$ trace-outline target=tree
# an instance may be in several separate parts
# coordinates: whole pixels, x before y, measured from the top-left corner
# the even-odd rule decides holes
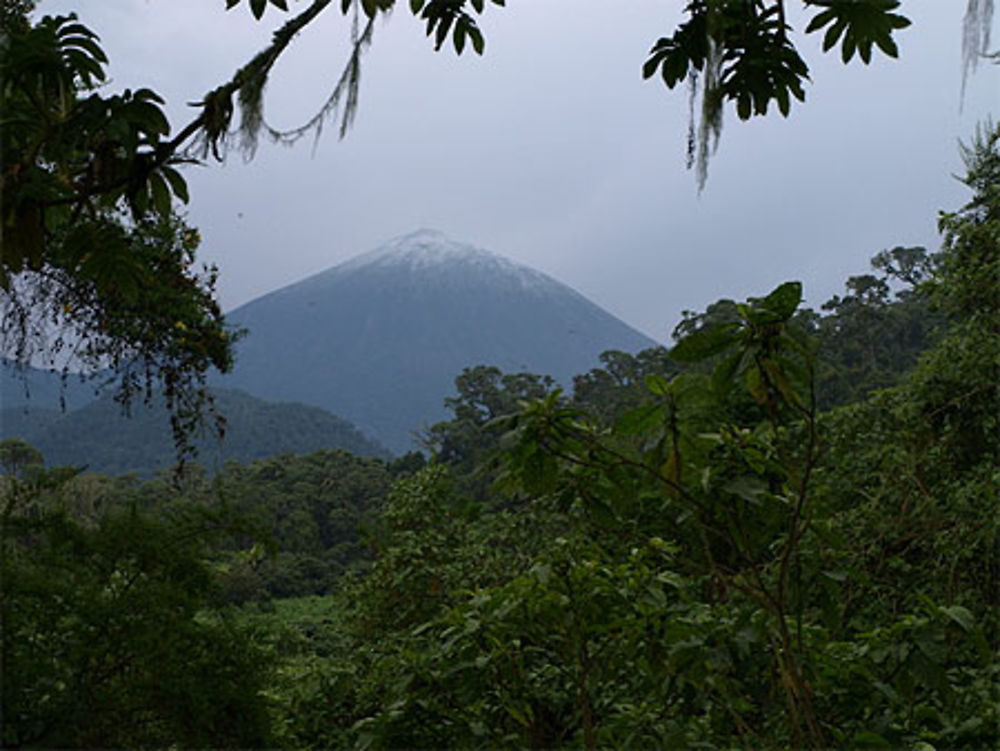
[[[937,256],[921,248],[896,247],[879,253],[871,260],[874,273],[852,276],[845,283],[845,295],[835,296],[822,305],[825,315],[813,314],[808,322],[803,318],[803,324],[811,328],[820,341],[817,381],[818,401],[823,408],[858,402],[874,390],[895,385],[916,364],[918,357],[931,346],[943,321],[942,316],[930,310],[924,282],[933,271]],[[900,281],[905,287],[893,289]]]
[[[0,441],[0,467],[3,471],[2,474],[10,479],[20,479],[27,473],[43,465],[43,460],[40,452],[29,444],[22,440],[13,438]]]
[[[512,544],[510,573],[490,582],[477,573],[464,575],[476,584],[444,601],[408,612],[428,621],[399,623],[373,636],[382,654],[370,663],[380,687],[355,688],[349,727],[360,743],[376,748],[419,747],[443,738],[450,747],[747,747],[767,748],[890,747],[996,747],[1000,577],[997,479],[1000,402],[1000,203],[1000,128],[987,125],[964,151],[973,199],[959,211],[941,215],[944,250],[935,257],[918,248],[895,248],[875,256],[877,275],[854,276],[825,323],[797,317],[800,285],[788,282],[764,298],[716,303],[703,315],[688,314],[669,358],[676,363],[704,363],[677,373],[647,373],[645,399],[613,423],[549,393],[509,420],[505,480],[530,500],[517,510],[529,519],[544,509],[553,516],[549,544],[529,553]],[[823,414],[817,409],[815,332],[834,347],[827,366],[854,369],[853,353],[836,340],[839,330],[875,326],[887,337],[902,338],[898,325],[930,304],[943,330],[899,382]],[[443,571],[468,554],[459,549],[490,516],[482,515],[442,542],[451,522],[443,512],[426,514],[431,496],[424,492],[404,549],[410,555],[436,551],[431,571],[396,560],[367,581],[363,603],[396,598],[398,578]],[[881,356],[895,376],[908,365],[910,344],[869,342],[878,357],[858,375],[864,387],[878,380]],[[612,355],[590,383],[603,388],[614,373],[627,393],[636,364]],[[890,276],[913,285],[890,301]],[[433,577],[408,592],[434,587]]]
[[[308,715],[322,714],[323,745],[576,748],[727,747],[781,748],[886,747],[983,748],[997,745],[997,608],[997,351],[996,306],[982,301],[976,330],[959,320],[901,385],[824,416],[817,412],[812,371],[815,354],[794,318],[801,288],[789,282],[765,297],[732,304],[735,318],[701,326],[680,339],[670,356],[678,362],[710,360],[711,371],[646,378],[651,398],[611,426],[549,394],[515,417],[505,470],[530,501],[516,512],[533,526],[531,540],[483,535],[505,515],[456,516],[442,486],[413,484],[391,507],[381,553],[354,600],[370,628],[343,652],[350,665],[324,680]],[[996,260],[994,189],[951,218],[946,252],[976,249],[974,269]],[[958,257],[930,279],[952,301],[966,286]],[[756,409],[731,411],[730,390],[745,392]]]
[[[4,12],[0,50],[0,136],[4,147],[0,175],[3,245],[0,278],[3,320],[0,337],[5,353],[18,363],[116,372],[118,397],[126,406],[137,395],[166,399],[178,448],[189,449],[188,440],[210,399],[204,387],[207,369],[230,367],[232,338],[214,298],[215,270],[194,270],[199,235],[174,212],[172,197],[187,200],[186,186],[176,167],[183,162],[166,139],[169,129],[158,95],[147,89],[102,95],[107,59],[94,34],[72,17],[45,18],[31,27],[25,20],[26,3]]]
[[[677,372],[677,364],[672,362],[665,348],[657,347],[644,350],[635,355],[613,350],[602,353],[599,358],[604,367],[592,369],[588,373],[575,376],[573,380],[573,402],[578,406],[601,418],[610,425],[626,412],[638,406],[646,400],[648,392],[645,386],[647,377],[654,375],[667,376]]]
[[[361,527],[369,523],[383,504],[391,483],[389,470],[381,460],[354,456],[346,451],[329,450],[298,457],[287,455],[253,462],[245,467],[231,462],[215,481],[221,497],[228,500],[233,514],[265,532],[257,538],[236,534],[227,546],[241,562],[231,567],[230,578],[238,576],[255,580],[259,594],[284,597],[326,593],[334,589],[338,578],[344,571],[367,558]],[[253,551],[259,548],[263,541],[274,553],[261,560],[253,559]]]
[[[422,439],[424,446],[431,451],[437,461],[449,465],[455,476],[457,486],[464,493],[477,500],[484,500],[489,486],[496,477],[491,465],[497,457],[501,432],[497,422],[499,418],[514,414],[528,401],[542,397],[553,389],[555,384],[551,377],[528,373],[504,374],[498,367],[481,365],[464,369],[455,379],[457,396],[445,398],[445,406],[455,414],[452,420],[438,423],[427,429]]]
[[[83,509],[75,472],[37,470],[30,483],[0,485],[4,514],[0,521],[0,572],[4,593],[0,606],[2,669],[0,676],[1,743],[6,747],[86,748],[133,747],[247,748],[268,746],[270,729],[262,690],[271,665],[247,629],[227,618],[215,603],[215,573],[205,559],[204,542],[216,521],[202,509],[177,508],[157,518],[138,511],[135,488],[106,481],[102,494],[106,509]],[[23,446],[6,447],[28,454]]]

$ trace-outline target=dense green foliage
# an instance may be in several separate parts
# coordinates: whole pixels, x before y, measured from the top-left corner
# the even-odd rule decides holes
[[[128,488],[112,488],[112,481],[80,486],[71,473],[43,470],[22,446],[6,441],[2,446],[5,468],[0,546],[0,579],[3,583],[2,620],[2,740],[4,747],[60,748],[165,746],[244,747],[266,745],[270,734],[266,705],[261,693],[271,671],[265,653],[255,647],[247,630],[213,604],[214,578],[205,560],[205,540],[220,519],[187,509],[153,518],[138,512]],[[120,502],[103,509],[87,503],[113,496]]]
[[[857,402],[875,390],[897,384],[938,336],[943,318],[931,309],[927,287],[921,286],[932,272],[937,257],[920,248],[896,248],[878,253],[871,261],[875,273],[848,278],[845,295],[832,298],[818,311],[800,307],[790,323],[801,335],[816,339],[815,386],[817,405],[821,410]],[[478,500],[484,500],[498,472],[503,427],[498,418],[516,413],[520,406],[551,391],[556,385],[551,378],[527,373],[505,374],[492,365],[465,369],[455,380],[456,396],[445,399],[453,418],[430,427],[423,435],[423,443],[439,462],[449,465],[458,491]],[[628,412],[650,402],[649,377],[671,378],[686,370],[706,372],[712,365],[676,362],[666,348],[654,347],[634,354],[613,350],[601,354],[601,366],[573,378],[572,404],[609,429]],[[673,333],[676,340],[716,326],[738,323],[740,317],[737,302],[724,298],[711,304],[702,312],[687,311]],[[748,406],[754,402],[749,395],[730,393],[731,407]]]
[[[230,540],[225,549],[238,554],[230,559],[227,588],[231,600],[240,601],[330,593],[344,570],[367,556],[367,547],[360,530],[370,522],[381,507],[395,474],[395,466],[376,459],[358,457],[343,451],[325,451],[294,459],[285,455],[245,465],[229,464],[216,480],[214,491],[227,500],[234,514],[265,534],[250,538],[243,534]]]
[[[1000,552],[1000,437],[1000,277],[999,132],[986,129],[967,151],[973,200],[959,212],[941,215],[942,253],[900,248],[876,255],[873,274],[855,277],[821,312],[803,310],[795,282],[743,303],[722,300],[683,318],[672,350],[604,354],[601,367],[579,376],[569,398],[544,377],[473,367],[457,378],[451,419],[425,433],[433,464],[415,454],[390,463],[337,451],[228,464],[212,479],[195,467],[144,483],[42,468],[39,452],[16,440],[2,443],[3,708],[5,746],[66,747],[128,746],[362,748],[840,747],[987,748],[1000,741]]]
[[[283,676],[275,671],[319,626],[261,614],[273,611],[272,598],[333,592],[343,571],[368,556],[359,528],[378,511],[393,479],[412,470],[411,458],[390,463],[331,450],[298,458],[286,455],[248,465],[230,464],[212,481],[195,467],[141,483],[130,477],[113,479],[66,469],[45,470],[40,453],[20,440],[1,441],[0,579],[3,583],[2,628],[2,727],[4,747],[86,748],[172,746],[222,748],[268,747],[273,741],[271,716],[285,698],[271,695]],[[236,611],[238,603],[261,603],[262,610]]]
[[[493,431],[502,429],[500,479],[485,504],[463,501],[439,465],[398,486],[381,518],[373,567],[336,598],[338,649],[305,667],[311,690],[291,693],[281,726],[286,746],[379,748],[612,747],[851,747],[987,748],[1000,740],[997,488],[1000,342],[996,183],[997,135],[989,134],[970,152],[970,184],[976,196],[966,209],[941,219],[946,241],[941,258],[894,303],[878,282],[858,277],[828,310],[839,322],[798,314],[799,289],[788,283],[762,299],[722,306],[686,327],[670,356],[606,357],[606,368],[583,377],[574,401],[552,391],[506,420],[483,421],[520,386],[488,370],[470,371],[460,385],[455,424],[438,426],[435,435],[469,449],[448,456],[459,477]],[[914,335],[927,347],[915,366],[897,332],[917,320],[917,300],[933,308],[940,331]],[[866,330],[860,321],[896,334],[863,363],[845,332]],[[817,355],[817,331],[852,375],[830,380],[832,410],[819,411],[817,387],[837,369],[833,355]],[[917,257],[900,249],[880,257],[881,269]]]
[[[672,350],[605,354],[603,367],[577,377],[572,398],[543,377],[475,367],[459,375],[452,419],[427,431],[431,465],[415,454],[390,463],[334,451],[229,464],[212,478],[196,467],[146,482],[44,468],[39,451],[16,439],[0,442],[1,739],[4,747],[573,748],[996,748],[1000,739],[1000,131],[990,126],[966,150],[971,203],[940,218],[941,254],[899,247],[875,257],[875,274],[854,277],[822,313],[801,309],[801,287],[792,281],[746,302],[720,301],[682,321]],[[171,214],[172,196],[184,198],[184,184],[172,166],[182,142],[200,133],[208,150],[224,147],[237,97],[248,149],[263,126],[259,99],[270,70],[295,35],[331,3],[316,0],[278,32],[271,46],[201,102],[201,115],[171,141],[155,94],[146,90],[104,96],[104,54],[89,31],[69,18],[24,22],[30,2],[3,6],[4,248],[5,328],[22,360],[43,332],[33,320],[82,326],[84,355],[121,365],[123,400],[160,378],[174,417],[175,438],[186,439],[203,404],[205,369],[228,364],[230,340],[212,300],[212,277],[191,272],[197,235]],[[717,134],[721,102],[729,99],[743,118],[801,97],[806,66],[787,39],[782,2],[689,2],[687,23],[655,46],[645,73],[703,86],[702,134]],[[868,61],[875,46],[892,56],[897,2],[815,2],[811,30],[825,30],[824,46]],[[411,2],[439,46],[484,48],[475,19],[486,2]],[[392,0],[340,3],[364,18],[347,73],[328,106],[356,102],[357,57]],[[248,0],[256,17],[282,0]],[[969,3],[978,19],[992,3]]]
[[[163,395],[168,408],[175,441],[181,452],[188,448],[186,440],[211,403],[203,387],[208,368],[230,368],[232,332],[227,331],[214,295],[215,270],[194,267],[199,234],[174,213],[172,197],[187,200],[186,184],[176,168],[180,163],[158,95],[147,89],[105,94],[107,58],[94,33],[71,17],[47,17],[32,25],[25,20],[30,2],[5,9],[0,30],[0,137],[3,145],[0,169],[3,251],[0,261],[0,340],[4,353],[21,364],[44,362],[47,366],[114,370],[118,380],[117,398],[127,403],[139,396]]]
[[[854,277],[821,314],[803,309],[797,282],[741,303],[723,300],[683,319],[673,349],[604,355],[603,367],[579,376],[571,398],[545,378],[479,367],[459,375],[452,418],[427,432],[431,465],[415,454],[390,463],[332,451],[228,465],[213,479],[195,469],[145,482],[42,469],[39,452],[17,440],[2,443],[3,741],[10,746],[134,746],[338,748],[994,748],[1000,740],[1000,432],[1000,202],[1000,130],[988,129],[967,149],[972,202],[941,219],[942,253],[898,248],[875,257],[876,275]]]
[[[941,256],[919,247],[897,247],[877,253],[871,262],[873,272],[850,277],[845,284],[845,295],[835,296],[822,305],[820,311],[802,307],[796,312],[792,324],[817,340],[815,387],[818,406],[824,409],[856,402],[875,390],[895,385],[939,336],[944,319],[931,303],[929,287],[925,283],[931,277]],[[732,300],[723,299],[711,304],[701,313],[687,311],[673,333],[676,340],[703,329],[739,321],[738,305]],[[672,370],[664,365],[659,372],[668,376]],[[625,355],[620,361],[628,363]]]

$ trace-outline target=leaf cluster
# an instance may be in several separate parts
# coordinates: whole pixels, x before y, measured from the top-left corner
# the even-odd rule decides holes
[[[805,101],[803,84],[808,78],[808,68],[790,40],[783,0],[691,0],[685,10],[689,18],[669,37],[662,37],[652,47],[643,68],[643,76],[649,79],[658,73],[669,89],[696,75],[718,75],[718,80],[705,95],[734,102],[740,119],[765,114],[773,101],[784,116],[789,115],[792,98]],[[822,50],[827,51],[840,42],[843,61],[848,63],[856,51],[865,63],[870,62],[873,45],[892,58],[899,55],[892,33],[909,26],[909,19],[892,12],[901,4],[895,0],[860,2],[853,0],[811,0],[805,5],[824,9],[812,17],[806,28],[807,34],[826,28]],[[712,74],[708,67],[718,67],[718,74]]]
[[[772,103],[784,117],[790,114],[793,99],[803,103],[810,70],[791,38],[792,29],[787,21],[784,0],[690,0],[685,9],[687,19],[669,36],[660,37],[652,46],[641,71],[645,79],[660,77],[668,89],[686,81],[690,88],[691,112],[688,140],[688,167],[697,163],[699,187],[705,184],[710,151],[717,145],[721,130],[724,104],[732,103],[740,120],[765,115]],[[861,2],[854,0],[806,0],[805,7],[820,9],[805,28],[808,34],[827,27],[822,48],[826,53],[840,41],[843,61],[847,64],[856,52],[868,64],[874,45],[892,58],[899,54],[892,34],[908,26],[910,20],[893,12],[901,4],[896,0]],[[701,99],[696,128],[695,98]]]
[[[817,0],[810,4],[824,9],[812,18],[806,28],[807,33],[817,32],[827,26],[821,47],[825,53],[840,43],[842,61],[848,64],[856,52],[865,65],[871,62],[873,47],[877,47],[886,55],[893,58],[898,57],[898,48],[893,38],[893,32],[909,27],[910,21],[905,17],[893,12],[901,6],[899,0],[869,0],[865,2],[855,2],[851,0]]]
[[[5,351],[22,363],[41,360],[50,365],[95,370],[119,369],[118,396],[126,406],[137,393],[151,398],[155,384],[167,400],[175,439],[182,455],[208,401],[203,382],[210,366],[225,371],[231,364],[232,332],[227,332],[214,297],[215,270],[194,271],[194,253],[200,238],[174,214],[175,201],[188,201],[187,185],[177,168],[184,162],[175,153],[161,97],[147,88],[104,95],[106,57],[95,34],[71,16],[47,17],[10,35],[0,49],[0,130],[4,147],[0,185],[4,246],[0,270],[4,317],[1,332]]]
[[[8,505],[0,527],[0,574],[5,585],[0,611],[4,626],[0,639],[2,658],[3,745],[58,748],[143,747],[182,743],[188,747],[239,748],[269,744],[269,720],[260,691],[270,676],[270,665],[244,631],[213,605],[214,578],[203,556],[209,517],[189,514],[152,518],[126,503],[87,513],[76,502],[82,479],[60,471],[43,471],[30,494],[20,494],[16,508]],[[113,491],[116,501],[129,492],[120,487]],[[3,486],[3,501],[11,503],[10,488]]]
[[[75,224],[111,215],[127,206],[134,219],[147,218],[153,212],[161,216],[169,215],[173,198],[187,201],[187,188],[165,139],[171,130],[161,107],[163,100],[154,92],[146,88],[103,97],[97,90],[105,80],[106,57],[95,34],[71,16],[44,18],[24,33],[12,35],[0,53],[2,129],[5,146],[1,180],[5,249],[0,277],[4,289],[10,289],[10,276],[26,268],[37,269],[52,261],[52,236]]]

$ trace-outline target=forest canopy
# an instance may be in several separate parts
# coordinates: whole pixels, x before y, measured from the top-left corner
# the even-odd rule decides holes
[[[941,252],[900,246],[877,255],[873,274],[855,276],[822,313],[804,309],[802,284],[785,281],[763,296],[721,300],[683,318],[673,347],[632,356],[611,352],[567,394],[542,374],[505,374],[487,365],[458,374],[452,419],[427,431],[430,458],[364,459],[336,450],[229,465],[212,478],[193,465],[147,482],[46,465],[39,451],[17,439],[0,442],[1,744],[13,748],[191,747],[400,748],[995,748],[1000,742],[1000,422],[1000,127],[987,123],[964,148],[969,202],[940,216]],[[2,6],[4,341],[20,358],[70,356],[118,367],[122,399],[165,388],[179,443],[201,411],[207,369],[228,367],[233,339],[214,300],[214,274],[194,269],[198,235],[175,212],[187,189],[181,173],[191,138],[222,157],[236,107],[251,135],[268,69],[302,25],[331,4],[317,0],[290,21],[270,47],[202,101],[199,118],[173,135],[157,94],[147,89],[110,94],[104,84],[107,58],[92,31],[70,16],[29,21],[30,2]],[[784,33],[783,2],[690,2],[687,24],[654,46],[646,72],[732,102],[741,116],[788,109],[807,73]],[[893,53],[898,2],[815,1],[811,26],[846,60]],[[484,0],[416,2],[409,9],[425,21],[435,45],[482,51]],[[357,18],[356,56],[393,0],[332,4]],[[991,1],[969,1],[971,49],[984,50]],[[342,78],[345,113],[354,112],[357,55]],[[284,0],[246,0],[253,15],[289,10]]]
[[[39,747],[135,746],[357,748],[829,748],[833,747],[992,748],[1000,739],[1000,561],[998,557],[1000,365],[999,129],[989,126],[966,148],[970,202],[941,218],[942,251],[898,247],[875,256],[875,274],[854,276],[822,315],[801,308],[801,285],[785,282],[763,297],[720,301],[685,317],[671,350],[606,354],[603,367],[581,375],[571,396],[543,377],[476,367],[459,376],[452,419],[427,433],[436,454],[427,467],[417,455],[390,463],[333,452],[231,465],[214,481],[195,471],[146,483],[45,468],[37,451],[15,441],[0,445],[2,516],[4,745]],[[927,319],[934,330],[911,329]]]

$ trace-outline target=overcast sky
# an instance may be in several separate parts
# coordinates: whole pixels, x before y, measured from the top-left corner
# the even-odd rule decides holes
[[[806,102],[785,119],[776,114],[745,124],[730,113],[702,195],[686,166],[687,94],[640,78],[645,54],[656,37],[670,33],[681,16],[682,0],[508,0],[506,8],[489,7],[481,22],[488,43],[485,57],[434,51],[404,1],[386,24],[380,25],[364,65],[360,108],[353,131],[341,142],[332,123],[314,151],[310,139],[291,149],[264,142],[250,164],[233,154],[226,163],[190,168],[190,220],[204,235],[201,257],[220,268],[219,296],[226,310],[373,248],[391,237],[427,226],[547,272],[659,341],[665,341],[683,309],[702,309],[714,299],[762,294],[786,279],[801,279],[813,306],[841,291],[845,277],[865,271],[874,252],[897,245],[937,246],[936,213],[961,206],[968,194],[953,176],[962,170],[957,144],[998,109],[1000,67],[985,65],[970,81],[960,109],[962,0],[904,0],[902,11],[915,23],[899,35],[900,60],[877,58],[868,66],[822,54],[814,34],[799,45],[812,73]],[[42,0],[39,13],[75,11],[100,37],[111,59],[112,89],[148,86],[165,96],[176,129],[195,113],[185,104],[199,99],[258,51],[287,15],[270,8],[261,22],[253,21],[245,4],[227,13],[224,0]],[[299,126],[323,103],[345,62],[348,23],[329,10],[283,57],[267,91],[266,116],[277,127]],[[293,12],[307,4],[289,0]]]

